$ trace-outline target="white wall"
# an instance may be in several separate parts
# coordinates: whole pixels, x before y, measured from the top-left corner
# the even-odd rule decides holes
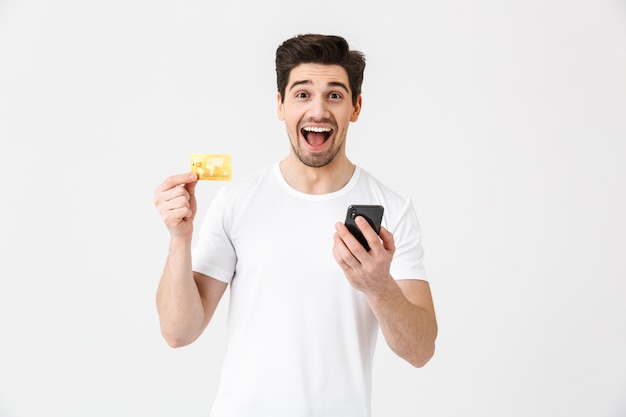
[[[232,153],[235,177],[240,177],[283,157],[288,149],[284,129],[275,116],[274,50],[281,41],[297,33],[316,32],[341,34],[368,56],[362,117],[351,129],[348,148],[351,158],[394,187],[413,195],[424,232],[424,245],[440,326],[437,355],[424,369],[412,369],[380,344],[376,360],[374,406],[375,417],[626,416],[626,219],[626,121],[626,3],[615,0],[569,0],[405,2],[320,1],[230,2],[119,0],[100,2],[62,0],[0,1],[0,417],[206,416],[214,395],[224,342],[226,304],[221,305],[210,328],[193,346],[173,351],[159,335],[154,296],[169,237],[152,205],[153,189],[168,175],[187,170],[190,152]],[[205,208],[220,184],[201,183],[201,209]]]

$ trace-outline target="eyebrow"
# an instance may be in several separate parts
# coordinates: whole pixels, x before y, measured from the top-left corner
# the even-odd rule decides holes
[[[346,91],[346,93],[349,93],[349,89],[344,83],[336,81],[332,81],[327,84],[330,87],[339,87]],[[297,86],[302,85],[311,85],[313,81],[309,80],[299,80],[301,81],[296,81],[290,86],[289,91],[290,91]]]

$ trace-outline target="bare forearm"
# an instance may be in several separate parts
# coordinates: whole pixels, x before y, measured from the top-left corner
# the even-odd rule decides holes
[[[170,248],[168,256],[161,278],[157,292],[157,308],[159,315],[162,333],[167,342],[173,347],[184,346],[194,341],[204,329],[205,313],[198,288],[193,276],[191,265],[191,243],[187,241],[178,241],[173,239],[170,244]]]
[[[379,322],[380,327],[387,343],[393,351],[416,367],[420,367],[426,364],[434,354],[435,342],[437,334],[437,325],[434,312],[423,308],[409,301],[398,285],[394,281],[383,291],[368,295],[368,301]]]

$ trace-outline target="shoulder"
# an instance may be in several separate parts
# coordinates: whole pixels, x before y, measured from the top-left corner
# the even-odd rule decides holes
[[[404,236],[404,230],[410,235],[419,232],[419,223],[417,217],[417,213],[413,203],[412,197],[406,192],[395,189],[385,184],[366,170],[362,169],[359,175],[357,187],[368,196],[370,204],[379,204],[384,206],[383,225],[393,233],[401,233],[400,236]]]
[[[365,169],[359,167],[359,176],[357,186],[369,190],[375,198],[393,207],[403,207],[411,204],[411,198],[409,194],[403,191],[398,190],[384,183]]]

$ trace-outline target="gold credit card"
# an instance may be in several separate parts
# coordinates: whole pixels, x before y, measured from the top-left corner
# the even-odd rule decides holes
[[[231,164],[231,159],[229,154],[191,154],[191,170],[198,175],[199,180],[228,181],[232,179]]]

